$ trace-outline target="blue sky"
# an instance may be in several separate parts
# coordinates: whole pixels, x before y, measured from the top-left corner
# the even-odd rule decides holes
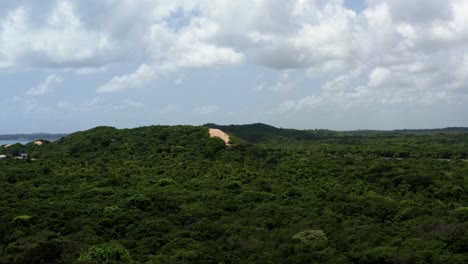
[[[468,125],[468,20],[462,10],[468,10],[467,0],[396,0],[392,1],[374,0],[290,0],[286,1],[266,0],[192,0],[140,0],[77,1],[69,0],[22,1],[7,0],[0,2],[0,120],[0,133],[69,132],[105,125],[122,128],[159,124],[188,124],[197,125],[206,123],[235,124],[262,122],[281,127],[308,129],[322,128],[339,130],[372,129],[429,128]]]

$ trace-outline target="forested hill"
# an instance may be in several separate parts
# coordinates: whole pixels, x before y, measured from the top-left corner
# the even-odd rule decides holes
[[[20,144],[0,148],[0,263],[19,264],[164,263],[291,263],[364,263],[468,263],[468,163],[463,158],[468,152],[466,134],[403,135],[383,136],[344,136],[325,131],[315,138],[304,132],[303,139],[284,140],[294,131],[277,129],[259,124],[250,126],[262,144],[247,143],[248,131],[237,128],[239,133],[226,127],[219,127],[231,135],[230,146],[218,138],[210,138],[208,126],[154,126],[131,129],[116,129],[112,127],[100,127],[72,134],[55,142]],[[29,153],[29,159],[13,159],[19,153]],[[247,137],[239,140],[240,131]]]
[[[187,155],[207,155],[225,147],[219,139],[209,139],[208,128],[216,128],[231,134],[231,143],[238,144],[245,144],[252,143],[276,148],[280,147],[286,149],[292,148],[325,153],[332,155],[342,155],[351,154],[365,156],[372,155],[389,158],[411,158],[462,159],[468,159],[468,133],[463,133],[464,129],[458,130],[449,129],[444,133],[420,132],[402,133],[398,131],[372,131],[338,132],[327,130],[306,130],[284,129],[258,123],[259,124],[222,126],[214,124],[207,124],[203,126],[152,126],[129,129],[118,129],[111,127],[98,127],[85,131],[77,132],[54,142],[43,141],[44,145],[38,147],[32,142],[26,145],[16,144],[8,148],[0,149],[0,154],[5,154],[11,156],[18,156],[22,153],[29,153],[31,158],[60,157],[74,157],[81,158],[110,157],[119,159],[125,156],[141,158],[145,158],[164,153],[183,153]]]
[[[290,129],[276,128],[276,127],[260,123],[241,125],[229,125],[225,126],[210,123],[203,125],[212,128],[217,128],[234,135],[240,138],[248,141],[252,143],[260,143],[284,141],[303,141],[314,140],[332,137],[338,135],[338,133],[330,130],[302,130]]]
[[[461,127],[457,127],[434,129],[415,129],[393,130],[364,130],[342,131],[336,131],[324,129],[304,130],[279,128],[269,125],[260,123],[241,125],[219,125],[211,123],[203,125],[208,127],[217,128],[237,136],[252,143],[272,143],[302,141],[308,141],[328,139],[343,137],[349,138],[353,137],[366,137],[371,136],[383,138],[400,137],[404,135],[409,136],[448,134],[468,134],[468,128]]]
[[[326,130],[306,130],[284,129],[259,123],[247,125],[232,125],[224,126],[213,124],[206,124],[207,127],[218,128],[224,131],[254,144],[259,144],[271,147],[277,147],[281,145],[285,148],[307,149],[309,151],[323,152],[335,155],[343,155],[351,153],[355,155],[374,155],[389,158],[411,158],[468,159],[468,130],[463,128],[453,128],[430,130],[420,130],[370,131],[364,130],[341,132]]]
[[[13,145],[8,148],[0,149],[0,153],[16,156],[23,152],[28,153],[34,158],[51,159],[49,158],[59,159],[69,157],[84,159],[102,158],[111,159],[143,159],[163,154],[174,153],[182,153],[187,156],[192,155],[206,155],[224,148],[225,144],[221,139],[209,137],[208,128],[204,127],[184,126],[156,126],[142,127],[130,129],[117,129],[113,127],[109,127],[101,126],[85,131],[76,132],[53,142],[44,141],[44,144],[40,146],[30,143],[25,145],[17,144]],[[236,139],[232,137],[232,142],[236,143]]]

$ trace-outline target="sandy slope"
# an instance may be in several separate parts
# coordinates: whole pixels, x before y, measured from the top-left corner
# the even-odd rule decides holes
[[[226,144],[227,145],[229,145],[229,136],[224,132],[219,129],[209,129],[210,137],[218,137],[222,139]]]

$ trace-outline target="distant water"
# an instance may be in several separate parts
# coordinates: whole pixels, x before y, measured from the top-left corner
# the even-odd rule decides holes
[[[9,144],[12,145],[18,143],[23,144],[23,145],[28,143],[31,141],[21,141],[5,140],[0,140],[0,146],[3,145]]]

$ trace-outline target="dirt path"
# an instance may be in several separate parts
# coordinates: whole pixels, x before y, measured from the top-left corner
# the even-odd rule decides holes
[[[218,137],[222,139],[226,144],[226,145],[230,145],[229,142],[230,139],[228,135],[224,132],[219,129],[209,129],[210,137]]]

